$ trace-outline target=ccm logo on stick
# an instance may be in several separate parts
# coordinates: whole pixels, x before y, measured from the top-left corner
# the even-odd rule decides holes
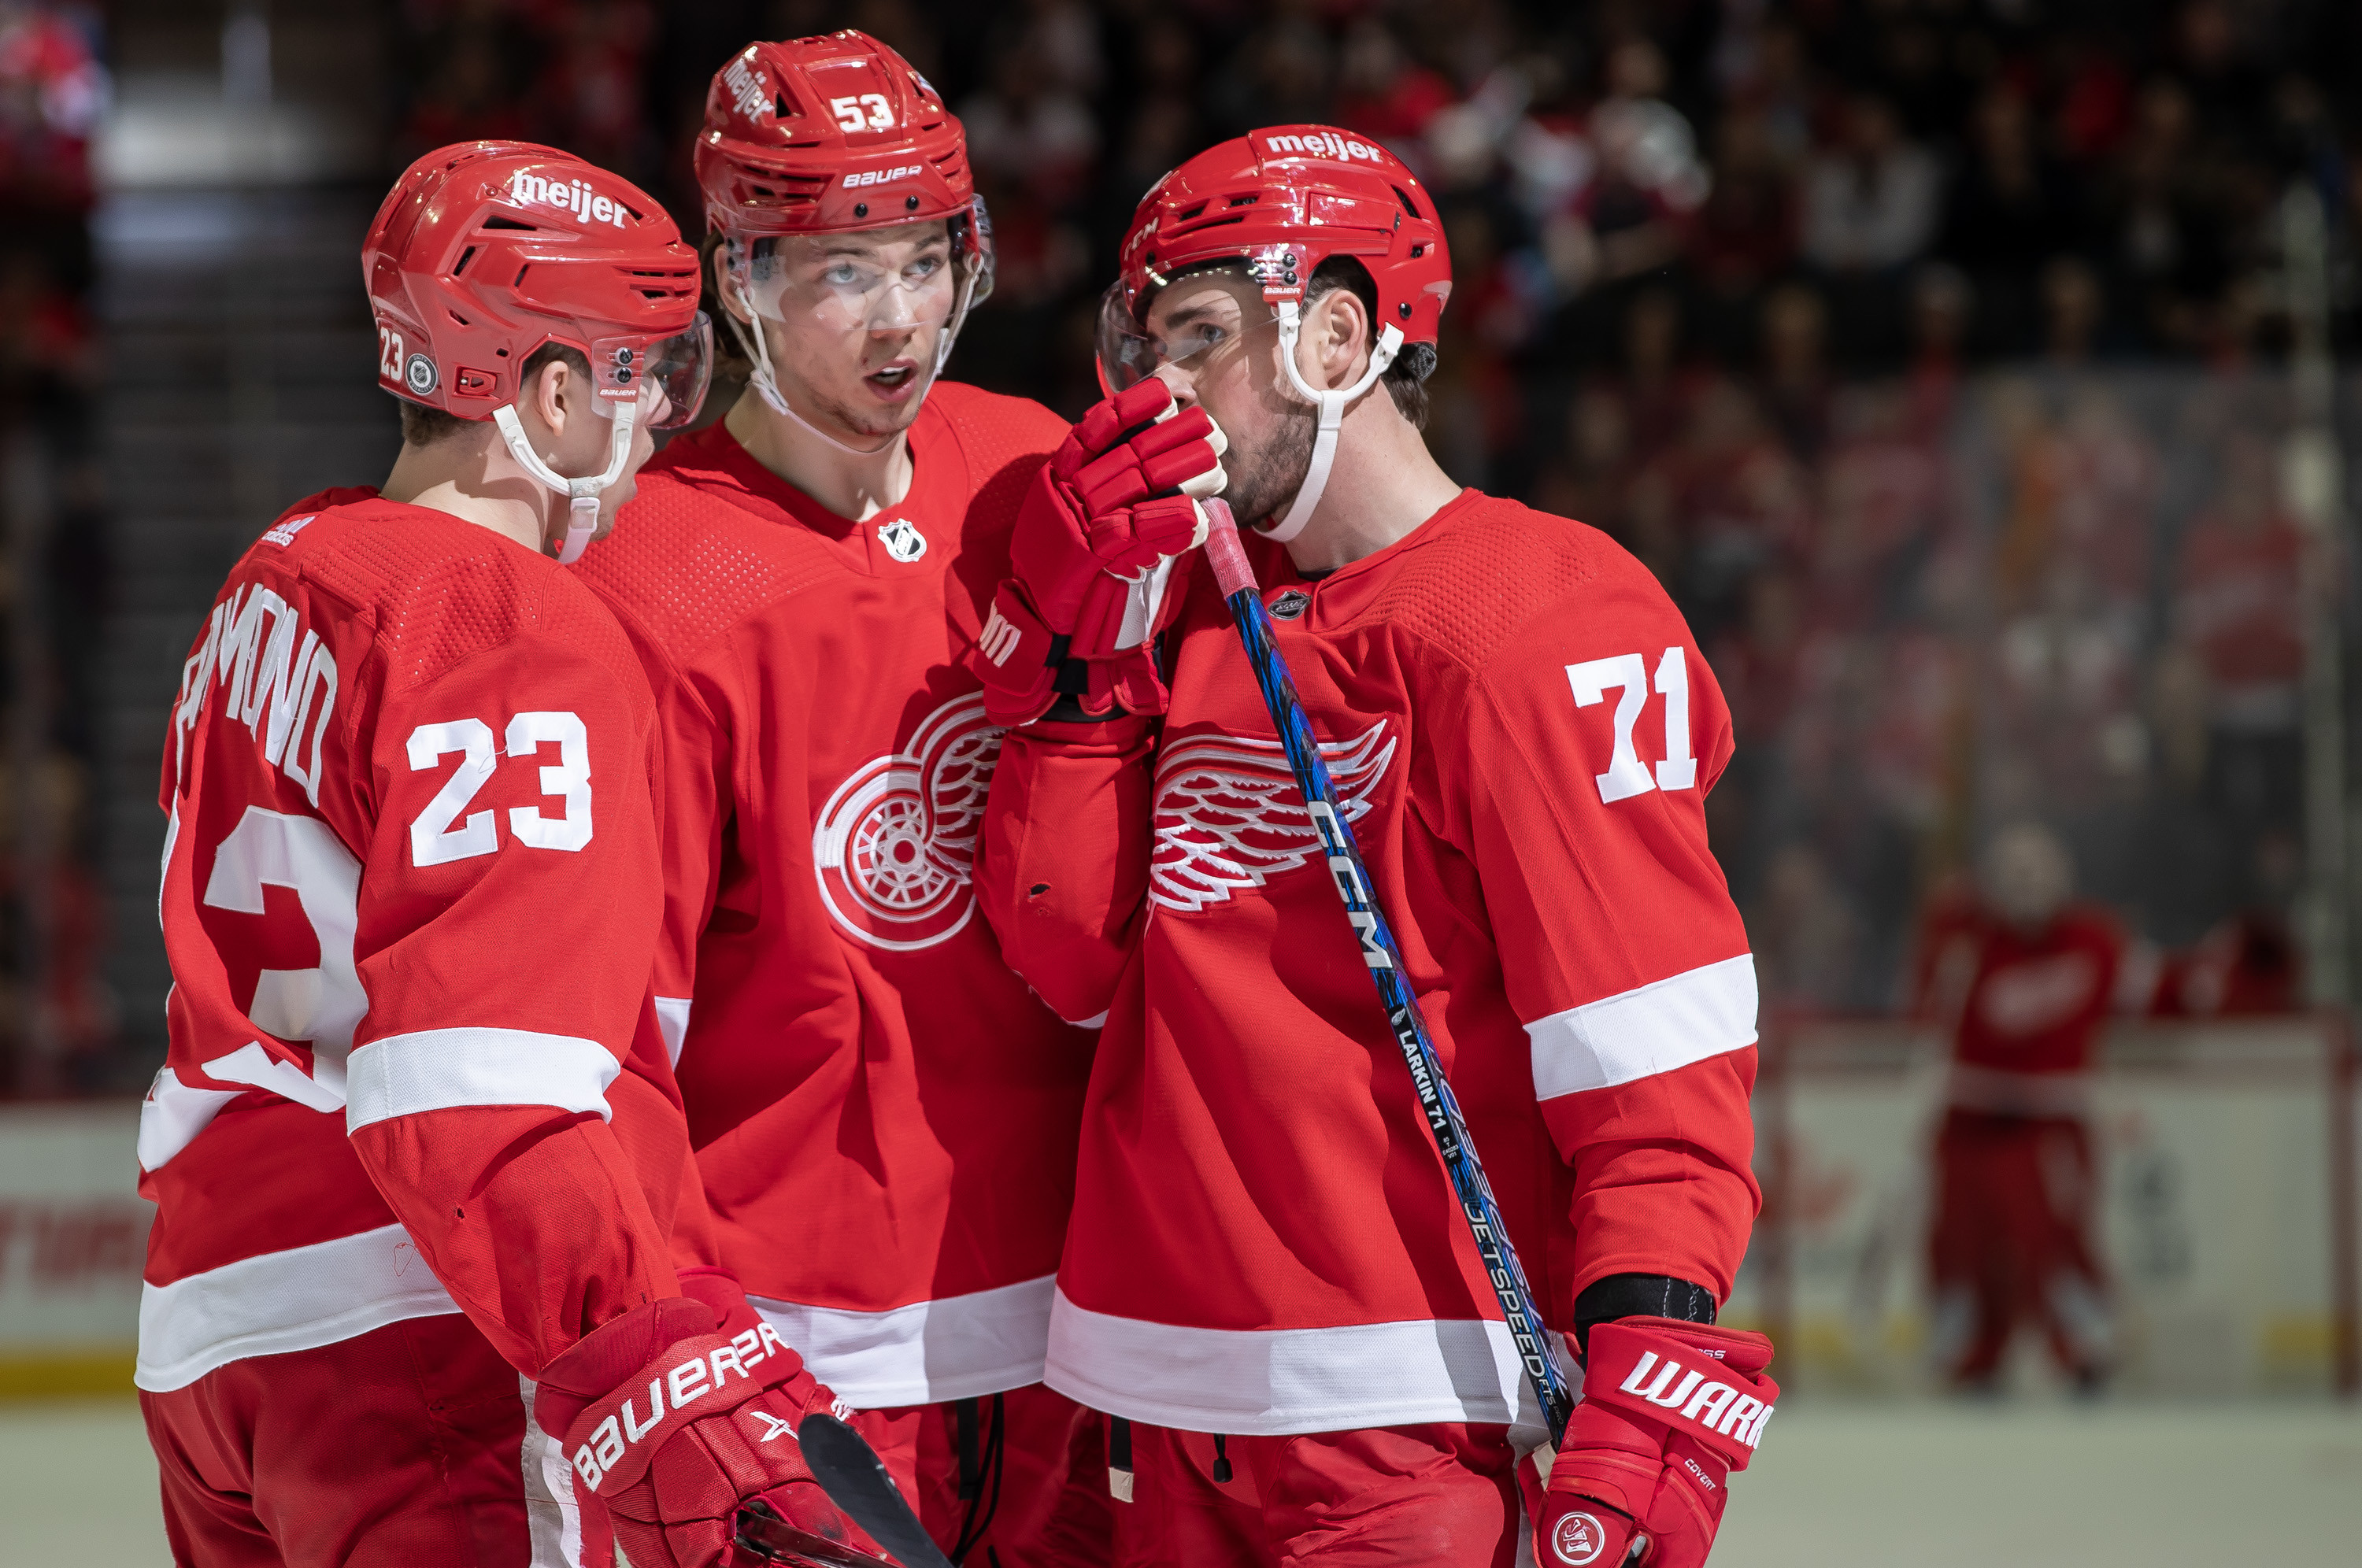
[[[633,1400],[626,1398],[618,1413],[608,1416],[571,1457],[571,1463],[593,1490],[628,1451],[656,1430],[668,1408],[679,1413],[720,1391],[730,1375],[752,1379],[748,1366],[789,1347],[767,1321],[706,1353],[690,1356],[649,1382],[646,1392],[650,1408],[646,1420],[638,1419]]]

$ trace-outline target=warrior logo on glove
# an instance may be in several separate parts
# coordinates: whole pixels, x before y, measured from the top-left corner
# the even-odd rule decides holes
[[[1551,1538],[1552,1550],[1558,1560],[1573,1568],[1582,1568],[1598,1559],[1606,1543],[1606,1533],[1599,1520],[1589,1513],[1573,1513],[1560,1519]]]

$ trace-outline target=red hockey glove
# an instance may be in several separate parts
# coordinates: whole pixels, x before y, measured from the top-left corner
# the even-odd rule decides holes
[[[988,716],[996,723],[1016,726],[1041,717],[1064,691],[1090,715],[1163,712],[1167,695],[1149,648],[1173,599],[1164,592],[1172,558],[1204,542],[1207,522],[1198,500],[1219,492],[1227,480],[1219,463],[1227,443],[1202,408],[1179,409],[1165,383],[1152,379],[1100,403],[1084,416],[1042,471],[1022,503],[1011,538],[1012,576],[1001,583],[970,664],[985,686]]]
[[[806,1465],[796,1430],[806,1413],[840,1407],[775,1331],[760,1322],[730,1337],[716,1332],[713,1311],[695,1299],[667,1297],[601,1327],[543,1369],[535,1406],[543,1430],[564,1435],[565,1451],[576,1471],[610,1509],[619,1546],[636,1568],[722,1568],[736,1560],[732,1542],[736,1510],[759,1500],[811,1540],[812,1564],[891,1561],[827,1497]]]
[[[1538,1536],[1538,1559],[1545,1568],[1621,1568],[1637,1534],[1650,1538],[1639,1561],[1652,1568],[1695,1568],[1705,1562],[1724,1509],[1727,1474],[1746,1468],[1777,1402],[1778,1385],[1764,1373],[1773,1350],[1765,1336],[1660,1318],[1631,1318],[1599,1324],[1591,1330],[1584,1386],[1551,1471]]]

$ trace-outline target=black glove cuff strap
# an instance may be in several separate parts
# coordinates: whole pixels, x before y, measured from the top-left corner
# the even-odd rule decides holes
[[[1716,1303],[1710,1291],[1691,1282],[1666,1275],[1626,1274],[1607,1276],[1594,1282],[1579,1294],[1573,1306],[1574,1333],[1578,1353],[1587,1354],[1588,1331],[1594,1324],[1629,1317],[1650,1316],[1709,1325],[1716,1321]]]

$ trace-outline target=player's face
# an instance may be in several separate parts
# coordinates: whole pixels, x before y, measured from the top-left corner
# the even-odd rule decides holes
[[[1222,464],[1230,479],[1223,494],[1240,521],[1257,525],[1285,511],[1306,475],[1317,425],[1315,412],[1286,388],[1275,319],[1257,286],[1242,273],[1225,270],[1188,275],[1165,287],[1153,298],[1142,326],[1160,366],[1154,373],[1172,386],[1179,401],[1199,403],[1230,439]]]
[[[798,414],[855,442],[895,435],[913,423],[933,377],[940,344],[957,303],[960,279],[946,224],[934,222],[845,234],[789,237],[770,243],[756,256],[743,298],[732,301],[734,309],[750,305],[761,327],[780,393]]]

